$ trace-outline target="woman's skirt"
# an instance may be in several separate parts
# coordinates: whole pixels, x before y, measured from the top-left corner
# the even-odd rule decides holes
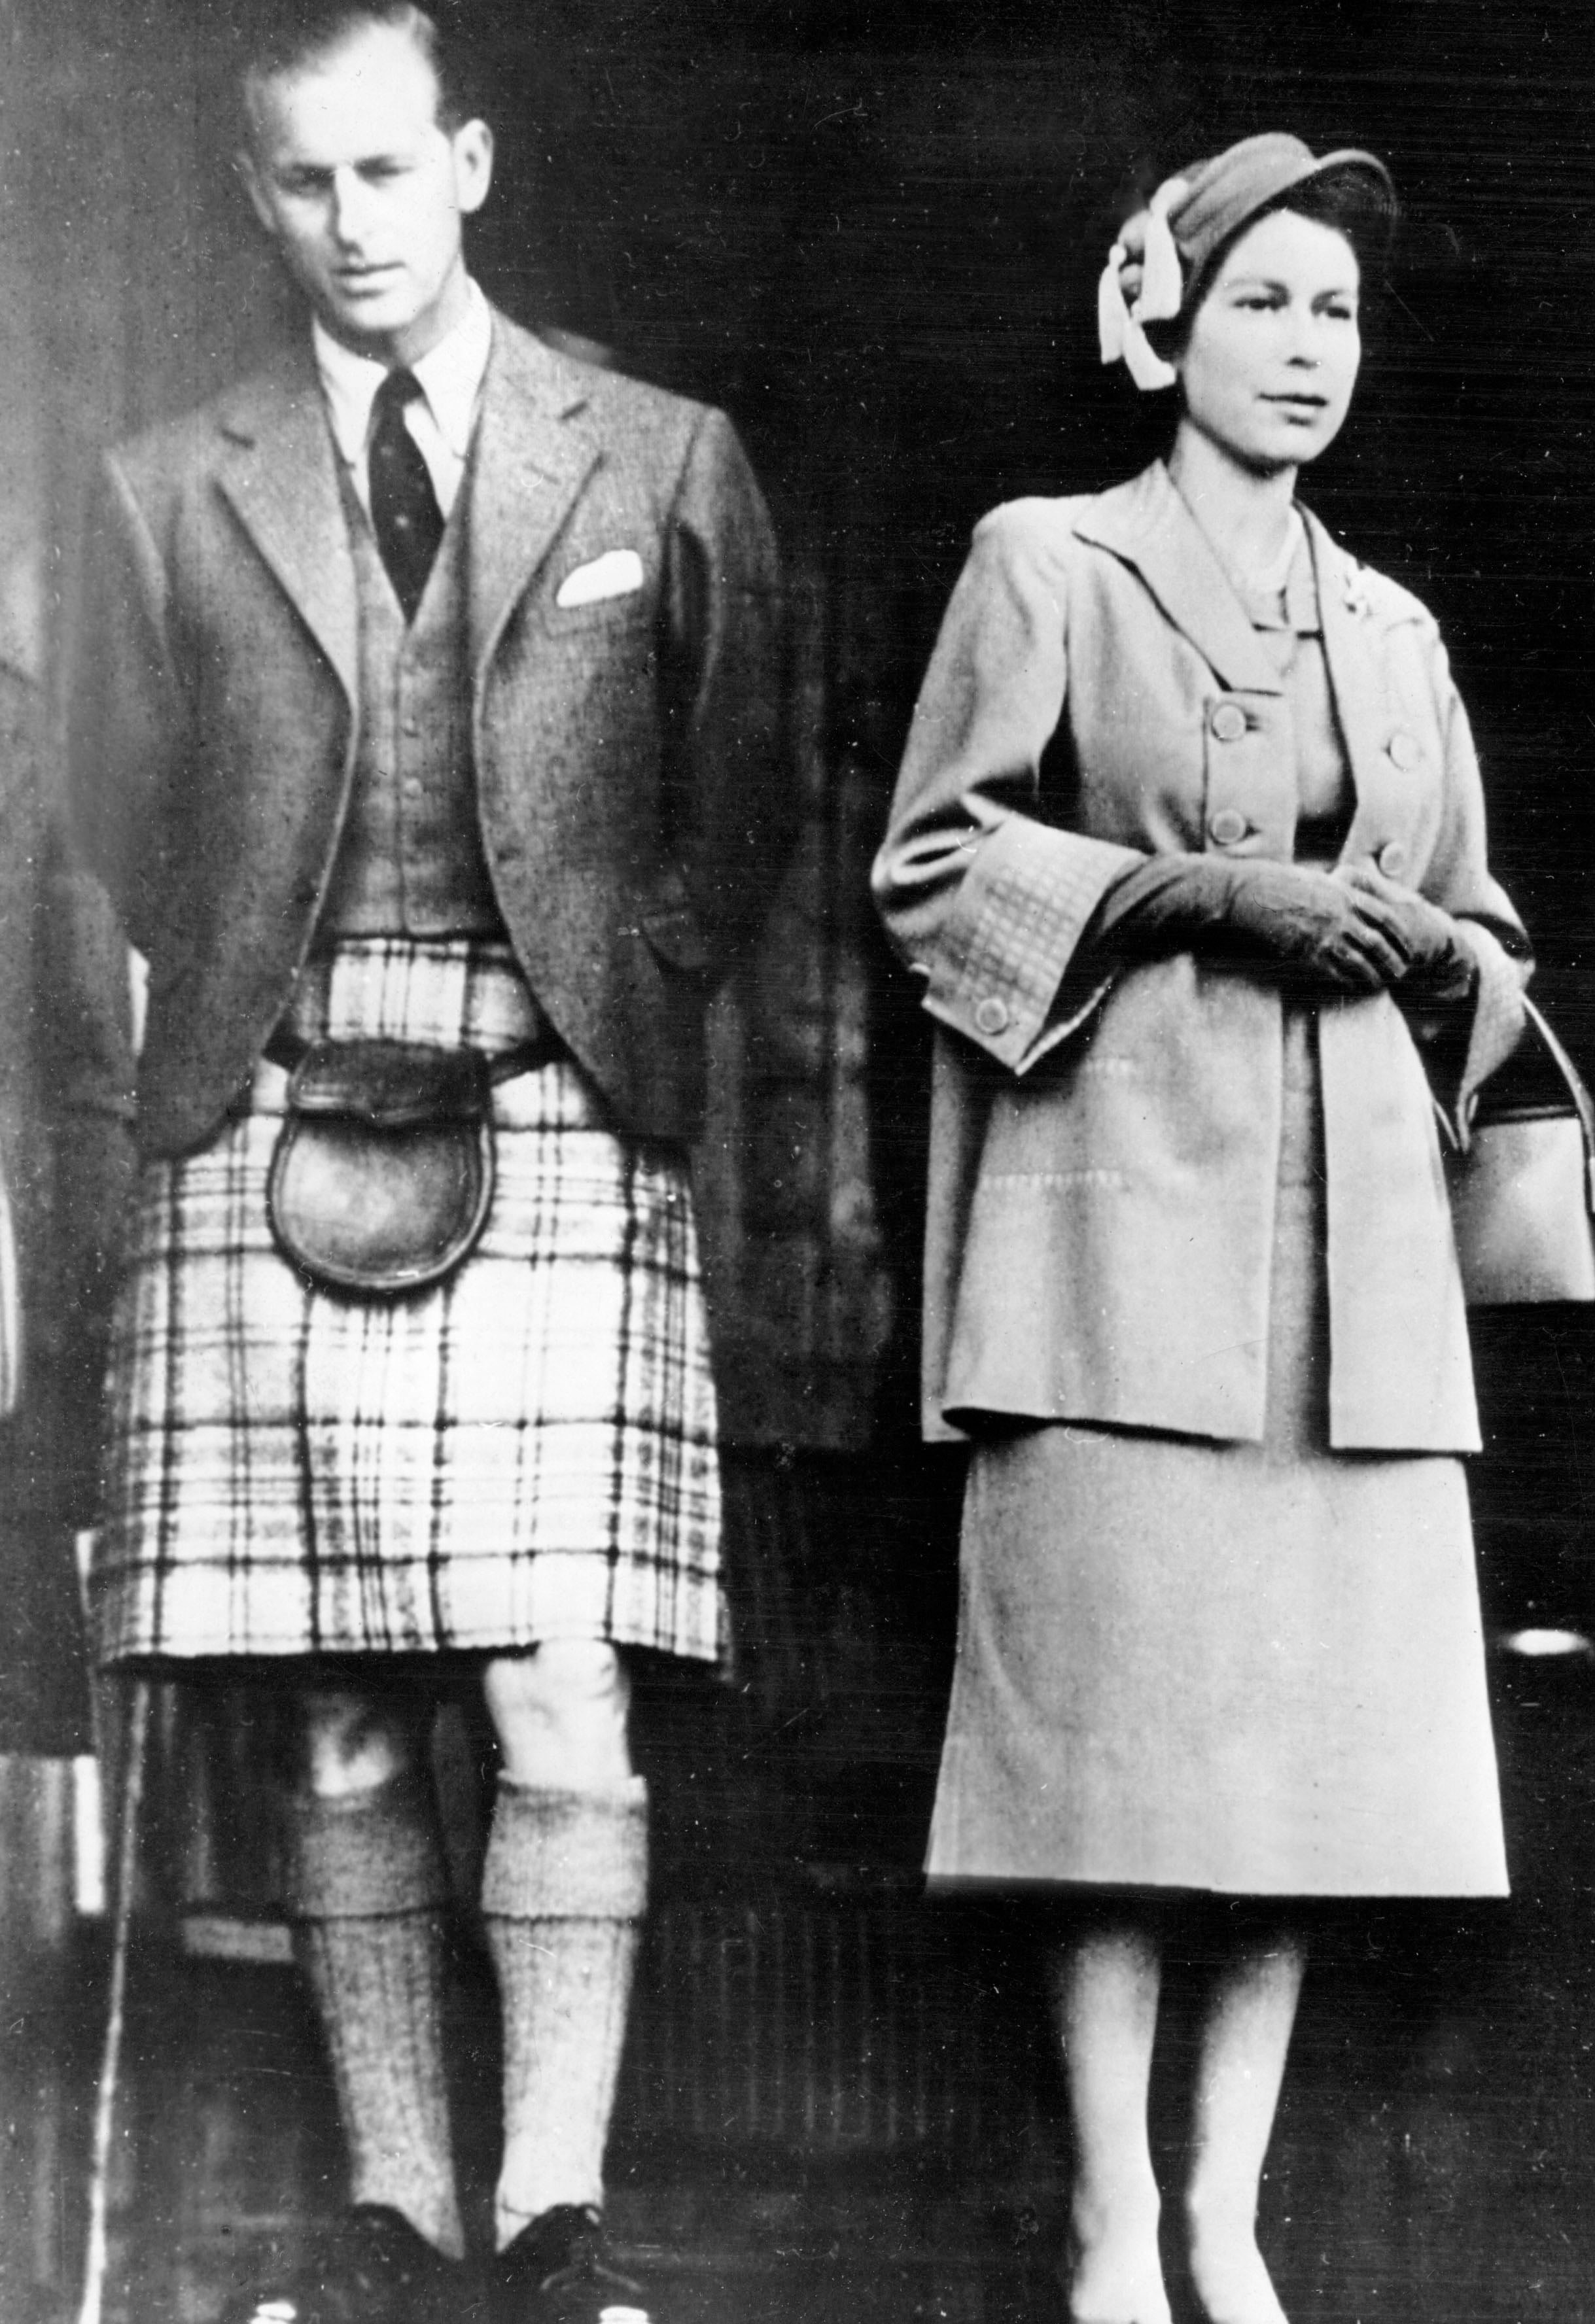
[[[115,1321],[110,1370],[113,1449],[90,1600],[102,1659],[510,1650],[554,1637],[587,1637],[706,1660],[719,1655],[724,1632],[714,1388],[686,1160],[677,1148],[615,1137],[585,1076],[563,1059],[499,1084],[494,1094],[497,1183],[483,1240],[453,1278],[420,1296],[365,1303],[314,1290],[277,1251],[267,1223],[266,1182],[287,1077],[263,1063],[244,1109],[198,1154],[144,1169]],[[301,976],[289,1022],[305,1038],[392,1038],[501,1053],[527,1038],[537,1019],[506,947],[474,941],[349,943]]]
[[[1450,1458],[1332,1453],[1327,1444],[1328,1327],[1321,1115],[1313,1017],[1287,1011],[1285,1120],[1274,1243],[1266,1434],[1260,1444],[1218,1443],[1074,1425],[991,1426],[974,1450],[965,1503],[957,1664],[927,1861],[932,1883],[1087,1883],[1298,1896],[1504,1895],[1505,1862],[1468,1504],[1461,1463]]]

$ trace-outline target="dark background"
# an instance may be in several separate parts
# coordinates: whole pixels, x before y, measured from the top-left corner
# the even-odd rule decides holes
[[[959,1461],[916,1442],[917,1277],[928,1058],[925,1023],[874,930],[863,889],[917,683],[973,522],[999,498],[1101,488],[1164,449],[1170,411],[1096,363],[1093,283],[1119,218],[1165,174],[1260,127],[1373,148],[1391,164],[1405,215],[1388,281],[1369,286],[1369,354],[1351,424],[1303,491],[1353,551],[1416,590],[1438,613],[1480,737],[1497,865],[1537,941],[1542,996],[1588,1072],[1595,1067],[1592,555],[1595,551],[1595,17],[1587,0],[1321,0],[1314,6],[953,0],[481,0],[469,10],[501,164],[472,255],[488,292],[518,319],[584,336],[629,371],[730,408],[768,488],[795,577],[806,838],[761,963],[720,1014],[716,1125],[703,1160],[728,1390],[730,1500],[742,1660],[730,1699],[660,1696],[644,1720],[663,1816],[662,1913],[631,2089],[687,2153],[764,2151],[775,2183],[841,2158],[927,2157],[1021,2221],[1056,2126],[1026,1977],[996,1924],[921,1911],[916,1884],[951,1651]],[[1499,2320],[1595,2315],[1590,2201],[1594,1665],[1493,1663],[1516,1893],[1512,1906],[1436,1918],[1388,1914],[1323,1931],[1270,2197],[1295,2313]],[[3,173],[0,558],[44,544],[44,625],[71,618],[73,512],[93,447],[199,399],[244,366],[290,314],[231,174],[226,12],[201,0],[7,0],[0,12],[0,170]],[[1589,1319],[1550,1309],[1486,1321],[1477,1340],[1489,1451],[1473,1475],[1489,1627],[1595,1626]],[[187,1902],[269,1912],[270,1851],[215,1826],[216,1797],[247,1787],[258,1712],[198,1743],[168,1703],[166,1836]],[[691,1989],[696,2033],[678,2038],[669,1995]]]

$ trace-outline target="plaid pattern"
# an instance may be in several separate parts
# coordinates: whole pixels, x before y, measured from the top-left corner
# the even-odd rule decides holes
[[[266,1220],[265,1186],[287,1077],[263,1062],[245,1106],[201,1153],[145,1167],[115,1325],[111,1365],[113,1458],[91,1597],[102,1658],[514,1648],[553,1637],[587,1636],[709,1660],[724,1638],[714,1397],[687,1170],[674,1149],[616,1139],[580,1071],[561,1061],[500,1085],[495,1093],[498,1184],[483,1241],[452,1280],[410,1300],[364,1304],[312,1290],[276,1252]],[[302,975],[290,1022],[305,1038],[392,1037],[502,1052],[536,1030],[536,1011],[503,945],[383,939],[351,942]]]

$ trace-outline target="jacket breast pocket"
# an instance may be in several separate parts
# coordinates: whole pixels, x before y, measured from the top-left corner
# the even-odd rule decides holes
[[[642,572],[633,580],[621,575],[606,580],[599,568],[604,560],[594,558],[588,567],[568,570],[543,598],[539,611],[543,626],[552,634],[586,631],[622,632],[650,623],[656,609],[656,593]],[[560,604],[561,595],[572,590],[576,593],[569,602]],[[589,571],[595,575],[590,583],[584,578]],[[583,594],[589,587],[598,594]]]

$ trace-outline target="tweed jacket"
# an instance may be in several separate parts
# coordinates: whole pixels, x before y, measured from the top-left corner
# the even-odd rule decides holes
[[[22,1397],[0,1424],[0,1751],[63,1755],[91,1748],[87,1671],[78,1612],[73,1530],[92,1521],[97,1500],[105,1349],[120,1216],[132,1167],[126,958],[104,894],[82,869],[69,844],[41,675],[41,560],[26,556],[0,576],[0,1160],[15,1228],[23,1338]]]
[[[775,553],[765,507],[724,415],[560,355],[496,314],[465,503],[475,775],[485,858],[512,945],[538,1001],[628,1133],[687,1139],[701,1122],[705,1003],[766,903],[793,816],[783,759],[781,622]],[[72,784],[84,841],[151,968],[139,1088],[140,1144],[154,1156],[189,1151],[211,1136],[276,1024],[311,941],[351,792],[357,700],[355,581],[330,432],[309,344],[198,411],[109,456],[90,526],[88,604],[73,689]],[[632,585],[615,595],[560,596],[568,576],[613,552]]]
[[[1281,681],[1162,464],[1096,499],[1018,502],[982,521],[919,697],[874,886],[889,928],[937,1022],[925,1294],[925,1423],[937,1435],[979,1412],[1122,1425],[1235,1442],[1263,1434],[1272,1219],[1282,1101],[1281,997],[1268,979],[1188,952],[1115,971],[1081,941],[1106,890],[1148,853],[1195,851],[1289,860],[1296,819],[1295,735]],[[1326,1148],[1331,1444],[1344,1449],[1461,1452],[1479,1443],[1464,1316],[1430,1086],[1407,1021],[1388,993],[1323,1001],[1316,1010]],[[1486,865],[1484,815],[1475,752],[1434,620],[1406,590],[1351,560],[1309,517],[1331,689],[1356,796],[1342,860],[1369,859],[1474,927],[1481,991],[1455,1113],[1517,1036],[1519,978],[1500,944],[1518,924]]]

